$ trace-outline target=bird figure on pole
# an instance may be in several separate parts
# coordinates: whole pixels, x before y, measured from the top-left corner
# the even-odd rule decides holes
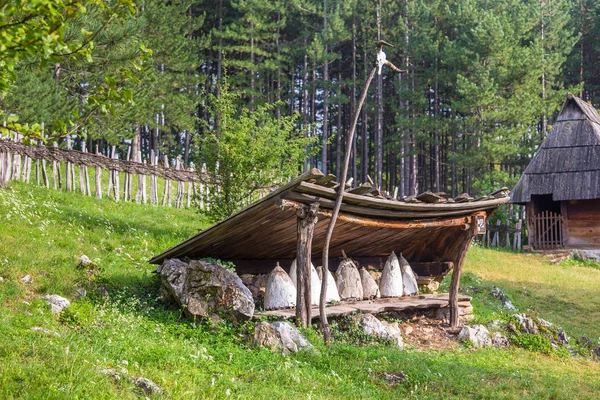
[[[384,65],[386,65],[391,68],[395,72],[402,73],[408,70],[403,70],[395,66],[394,64],[387,60],[387,57],[383,49],[384,45],[385,46],[395,47],[393,45],[382,40],[378,40],[376,44],[378,48],[377,59],[378,75],[381,75],[382,69]]]

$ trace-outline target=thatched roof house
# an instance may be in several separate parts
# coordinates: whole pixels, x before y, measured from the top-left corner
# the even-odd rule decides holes
[[[510,203],[525,204],[527,209],[530,244],[533,248],[576,247],[600,248],[600,116],[594,108],[576,96],[569,95],[550,133],[524,172],[511,194]]]

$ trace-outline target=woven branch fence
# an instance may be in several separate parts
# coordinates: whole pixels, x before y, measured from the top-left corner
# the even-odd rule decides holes
[[[140,151],[131,158],[131,147],[126,161],[119,159],[114,145],[111,150],[111,157],[89,153],[84,146],[83,151],[59,148],[55,143],[53,148],[39,145],[30,146],[19,142],[18,138],[14,140],[0,138],[0,185],[5,186],[8,181],[17,180],[29,183],[33,172],[37,184],[50,188],[76,192],[78,186],[81,193],[98,198],[103,198],[103,188],[102,171],[108,172],[108,185],[106,189],[106,195],[118,201],[129,201],[181,208],[195,206],[204,207],[203,198],[207,190],[206,166],[202,167],[201,173],[196,172],[193,165],[186,169],[179,156],[175,161],[175,168],[168,167],[170,164],[166,154],[161,161],[151,150],[149,160],[142,162]],[[89,172],[90,167],[95,169],[95,190],[92,195]],[[159,199],[159,178],[163,179],[162,199]],[[133,184],[137,177],[137,187],[135,196],[132,192]],[[121,172],[125,174],[123,184],[120,183]]]

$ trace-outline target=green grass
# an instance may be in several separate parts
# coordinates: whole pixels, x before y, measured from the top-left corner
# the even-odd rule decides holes
[[[541,354],[518,348],[473,350],[464,347],[451,351],[400,351],[385,345],[357,346],[336,342],[327,351],[312,330],[305,331],[318,352],[286,356],[249,346],[252,324],[236,329],[227,325],[195,324],[181,316],[180,311],[157,300],[158,282],[146,260],[207,226],[193,211],[90,199],[75,193],[65,193],[12,183],[8,190],[0,190],[0,275],[5,279],[0,284],[0,398],[84,398],[113,399],[144,397],[128,380],[116,381],[98,371],[103,368],[126,368],[129,374],[151,379],[164,389],[163,398],[390,398],[507,398],[596,398],[600,387],[599,363],[583,358]],[[469,253],[463,285],[501,286],[519,308],[531,310],[571,331],[598,339],[598,305],[600,290],[600,271],[589,267],[557,266],[546,263],[542,257],[475,248]],[[76,287],[88,287],[88,297],[76,301],[59,316],[52,315],[40,296],[53,292],[73,299]],[[474,300],[479,320],[501,316],[497,303],[479,295]],[[92,283],[76,266],[79,255],[86,254],[100,267],[100,275]],[[382,372],[405,372],[408,381],[392,388],[377,375]],[[61,334],[60,338],[29,330],[36,325]],[[26,285],[18,279],[29,273],[34,282]],[[99,287],[105,287],[111,295],[102,298]]]
[[[464,269],[489,285],[497,285],[507,294],[517,308],[526,313],[536,313],[541,317],[561,326],[568,332],[577,336],[585,335],[597,342],[600,338],[600,270],[590,265],[575,262],[552,264],[546,256],[527,253],[518,253],[505,250],[491,250],[473,246],[468,255]],[[463,282],[461,286],[465,287],[468,283]]]

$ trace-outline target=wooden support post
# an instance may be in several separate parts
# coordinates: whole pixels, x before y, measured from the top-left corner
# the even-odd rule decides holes
[[[312,318],[311,313],[311,264],[312,240],[315,226],[318,219],[319,203],[313,203],[309,206],[303,204],[297,211],[297,253],[296,257],[297,263],[297,288],[296,311],[297,324],[305,328],[309,326]]]
[[[470,245],[477,233],[477,226],[475,216],[473,216],[469,227],[463,234],[463,242],[457,255],[457,259],[454,263],[454,268],[452,274],[450,287],[449,300],[450,316],[449,320],[451,329],[458,327],[459,317],[458,295],[460,284],[460,279],[465,258]]]

